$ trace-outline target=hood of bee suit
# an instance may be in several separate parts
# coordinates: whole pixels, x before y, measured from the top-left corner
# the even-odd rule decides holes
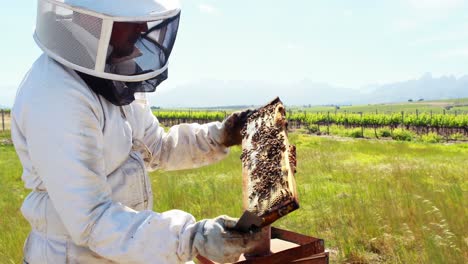
[[[37,22],[34,37],[39,47],[51,57],[60,63],[79,72],[104,79],[125,82],[135,82],[150,81],[161,75],[167,75],[168,61],[177,35],[180,13],[180,6],[177,0],[139,0],[137,4],[131,0],[38,0]],[[124,34],[118,42],[112,37],[117,29]]]

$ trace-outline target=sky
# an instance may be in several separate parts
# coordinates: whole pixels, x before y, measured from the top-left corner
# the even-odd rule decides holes
[[[368,85],[401,81],[418,78],[428,71],[434,76],[453,75],[458,77],[467,73],[468,65],[468,0],[364,0],[356,1],[334,0],[235,0],[181,0],[182,8],[181,22],[177,39],[170,61],[168,80],[157,88],[166,93],[180,86],[205,80],[224,80],[261,81],[269,83],[293,83],[307,80],[326,83],[351,89],[362,88]],[[41,54],[32,37],[35,25],[36,1],[6,1],[0,11],[0,23],[3,27],[0,45],[0,53],[4,63],[0,64],[0,106],[12,106],[17,86],[35,59]]]

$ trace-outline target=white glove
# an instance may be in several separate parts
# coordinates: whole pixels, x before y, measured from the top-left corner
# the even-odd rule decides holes
[[[260,239],[260,233],[241,233],[230,229],[234,228],[238,220],[225,216],[220,216],[214,219],[203,220],[196,223],[196,230],[192,245],[193,253],[198,254],[209,259],[220,263],[233,262],[237,261],[241,254],[253,248]]]

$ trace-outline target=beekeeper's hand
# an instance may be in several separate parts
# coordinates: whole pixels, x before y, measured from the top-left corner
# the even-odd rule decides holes
[[[245,125],[249,116],[255,111],[249,109],[248,110],[240,111],[235,112],[226,117],[222,123],[223,129],[223,133],[222,142],[221,142],[224,146],[228,147],[241,144],[242,142],[241,130]]]
[[[196,230],[193,239],[192,248],[194,255],[198,254],[211,260],[221,263],[232,262],[236,262],[239,258],[241,254],[253,248],[260,239],[260,233],[242,233],[232,230],[238,221],[227,216],[220,216],[214,219],[203,220],[196,223]]]

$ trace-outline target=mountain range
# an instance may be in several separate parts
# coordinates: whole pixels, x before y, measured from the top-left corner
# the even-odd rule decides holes
[[[420,99],[429,100],[460,98],[468,97],[468,74],[460,77],[449,76],[433,77],[429,72],[417,79],[385,84],[369,85],[360,89],[353,89],[305,80],[291,84],[282,84],[257,81],[234,81],[206,80],[179,86],[169,90],[158,91],[149,98],[153,105],[164,107],[206,107],[240,105],[261,105],[278,95],[286,105],[349,105],[405,102],[410,99],[415,101]]]
[[[261,81],[239,81],[203,80],[174,87],[166,90],[163,85],[154,93],[149,94],[150,105],[167,108],[174,107],[200,108],[207,107],[245,106],[262,105],[278,95],[286,105],[352,105],[405,102],[411,99],[415,101],[420,99],[429,100],[460,98],[468,97],[468,74],[460,77],[448,76],[433,77],[429,72],[420,77],[420,78],[392,83],[368,85],[359,89],[353,89],[315,82],[306,79],[298,82],[289,84]],[[10,108],[13,104],[16,87],[0,87],[0,108]]]

